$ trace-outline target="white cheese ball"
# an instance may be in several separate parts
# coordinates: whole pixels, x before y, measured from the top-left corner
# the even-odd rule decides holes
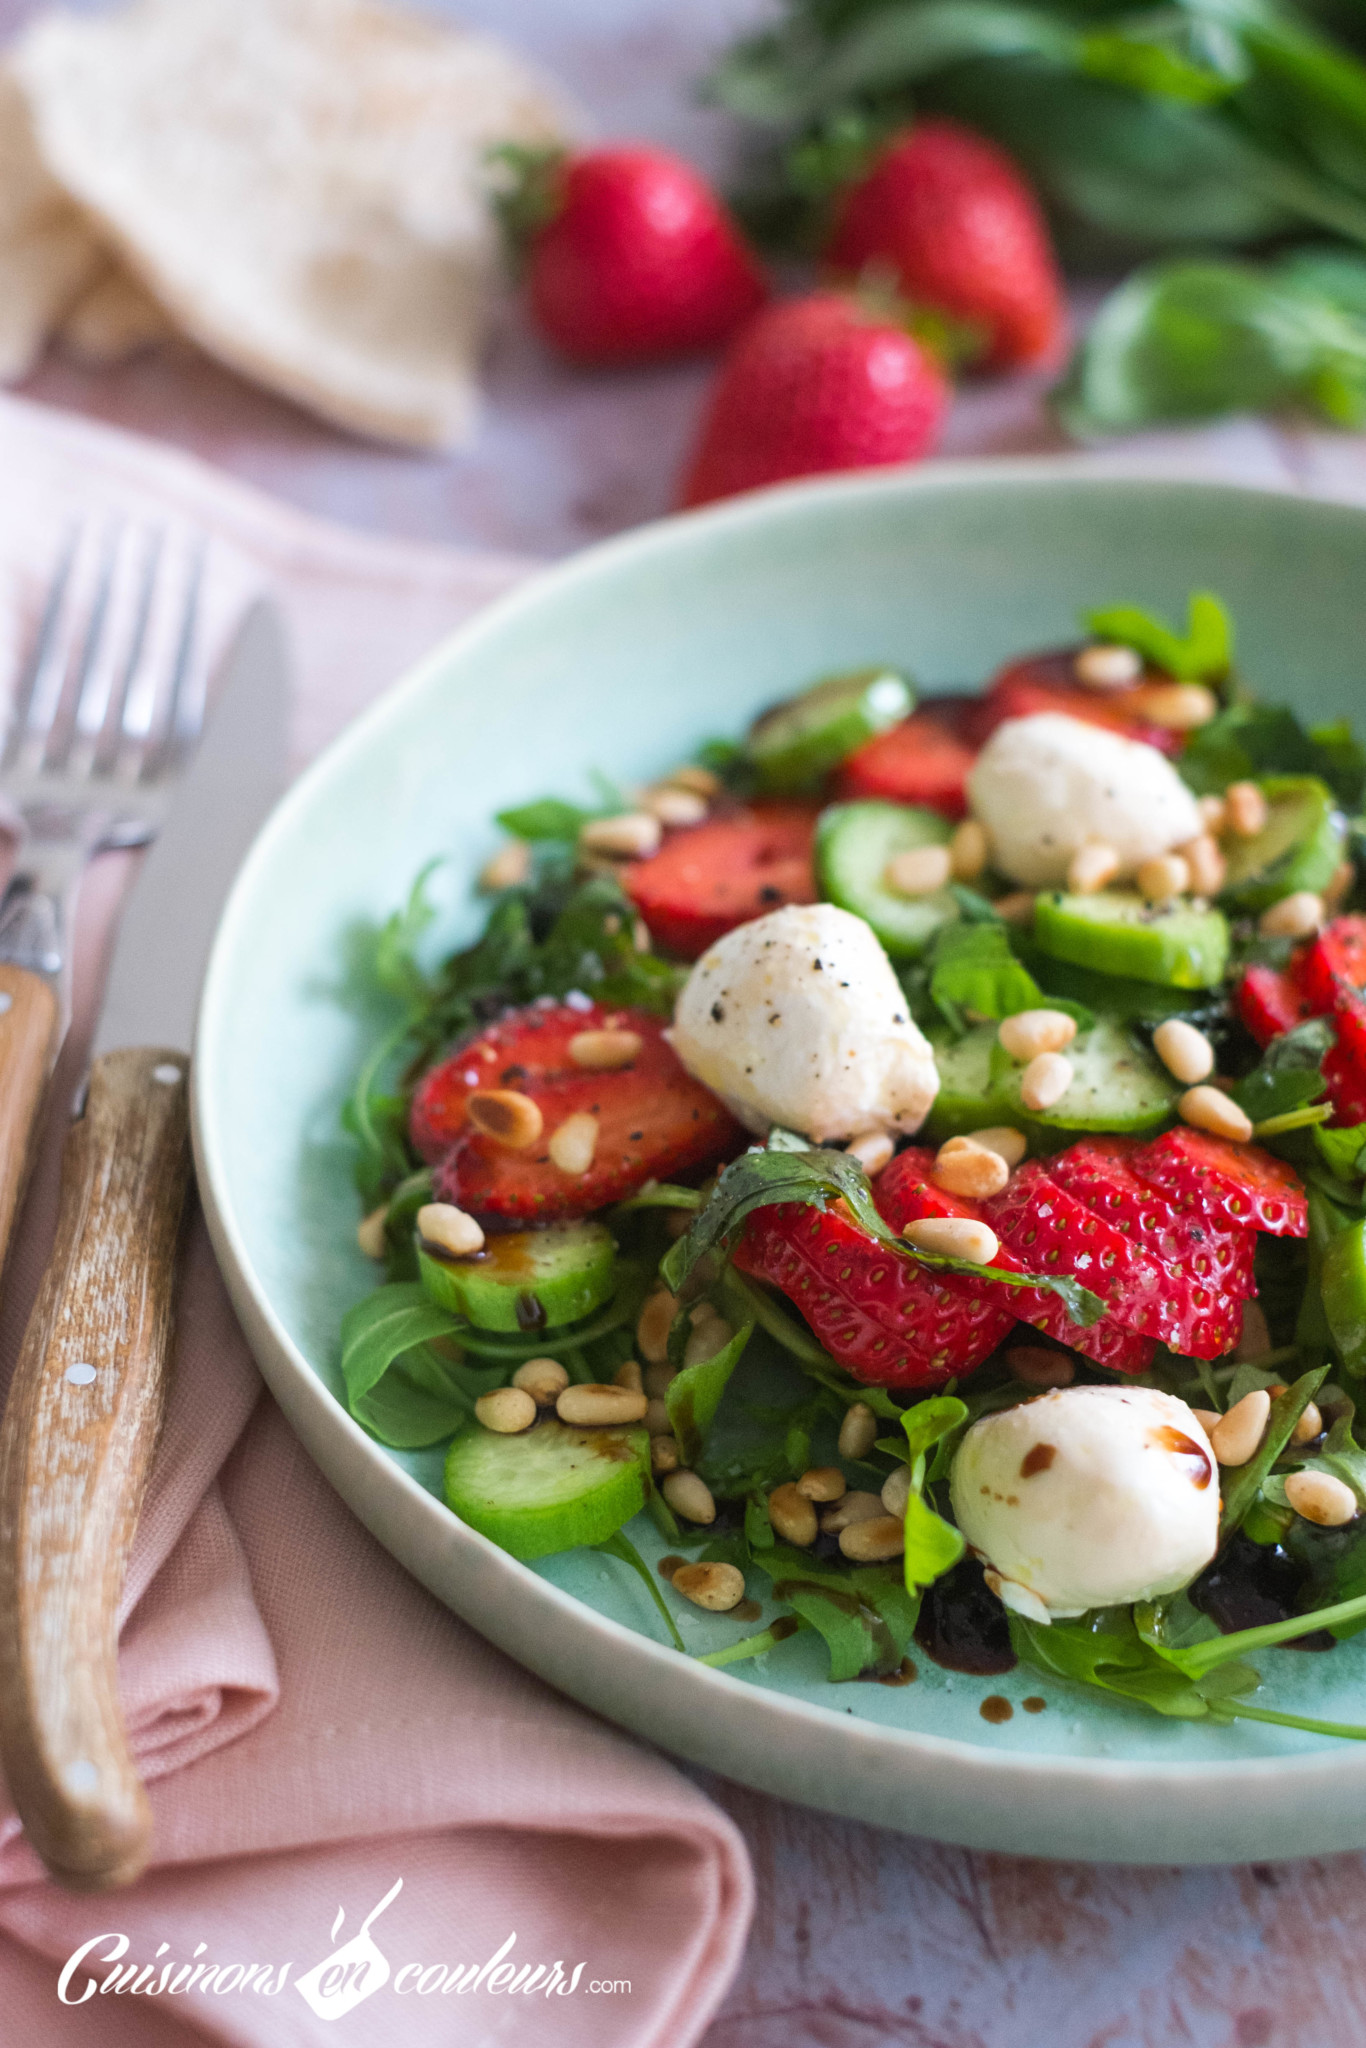
[[[777,1123],[823,1143],[873,1131],[911,1133],[918,1129],[938,1092],[938,1077],[931,1048],[913,1021],[888,958],[866,921],[832,904],[785,907],[726,934],[696,962],[678,998],[671,1041],[687,1071],[724,1100],[741,1123],[761,1134]]]
[[[954,1462],[950,1486],[953,1512],[964,1537],[989,1567],[988,1581],[1007,1606],[1038,1620],[1074,1616],[1095,1608],[1155,1598],[1184,1588],[1214,1557],[1218,1540],[1219,1488],[1216,1460],[1196,1416],[1182,1400],[1142,1387],[1087,1385],[1060,1389],[977,1421],[965,1435]]]
[[[972,811],[987,831],[993,865],[1011,880],[1029,889],[1062,886],[1073,854],[1087,841],[1105,842],[1120,857],[1119,877],[1130,877],[1143,862],[1197,837],[1204,828],[1196,801],[1166,757],[1152,746],[1059,713],[1042,713],[998,725],[967,775],[967,788]]]

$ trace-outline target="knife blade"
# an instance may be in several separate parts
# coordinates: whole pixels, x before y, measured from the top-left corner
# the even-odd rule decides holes
[[[213,931],[236,869],[286,779],[287,664],[280,624],[270,607],[260,606],[246,619],[225,662],[206,734],[184,774],[124,910],[95,1040],[88,1084],[64,1146],[57,1238],[24,1338],[0,1433],[0,1758],[28,1837],[54,1876],[73,1890],[100,1890],[131,1881],[146,1865],[152,1818],[122,1722],[117,1693],[117,1612],[164,1404],[172,1342],[175,1270],[189,1187],[188,1070],[195,1011]]]

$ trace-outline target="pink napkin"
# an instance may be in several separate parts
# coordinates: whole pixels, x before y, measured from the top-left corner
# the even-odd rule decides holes
[[[169,1413],[130,1573],[121,1641],[121,1693],[156,1815],[155,1867],[131,1890],[100,1900],[73,1898],[47,1883],[4,1799],[0,1827],[0,2039],[119,2048],[183,2048],[196,2039],[260,2048],[321,2042],[494,2043],[523,2048],[685,2048],[703,2031],[739,1961],[751,1911],[751,1875],[740,1834],[672,1765],[547,1690],[439,1606],[379,1548],[311,1466],[260,1383],[197,1220],[188,1245]],[[523,572],[521,563],[367,541],[281,508],[190,460],[127,435],[0,398],[0,647],[16,645],[74,508],[195,522],[215,535],[210,637],[221,640],[251,594],[269,584],[281,598],[299,656],[295,748],[302,760],[426,644]],[[44,1143],[0,1303],[0,1368],[8,1378],[52,1235],[64,1119],[84,1062],[129,856],[104,856],[86,877],[76,934],[76,1018],[54,1081]]]

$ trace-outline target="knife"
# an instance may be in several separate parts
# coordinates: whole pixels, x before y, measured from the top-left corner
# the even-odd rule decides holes
[[[64,1146],[57,1232],[49,1263],[26,1330],[0,1433],[0,1757],[27,1836],[54,1877],[74,1890],[101,1890],[130,1882],[146,1864],[151,1842],[151,1810],[131,1755],[117,1696],[117,1612],[164,1405],[173,1336],[175,1272],[190,1183],[188,1074],[195,1010],[218,915],[241,860],[285,782],[288,679],[281,627],[272,609],[259,605],[247,618],[225,663],[206,735],[186,770],[125,910],[95,1038],[87,1087]]]

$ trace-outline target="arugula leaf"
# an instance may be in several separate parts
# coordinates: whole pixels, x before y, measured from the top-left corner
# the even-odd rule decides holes
[[[774,1598],[789,1606],[824,1638],[830,1657],[830,1679],[835,1682],[849,1681],[869,1672],[885,1676],[896,1670],[917,1619],[918,1602],[907,1594],[894,1570],[886,1566],[842,1567],[830,1566],[784,1544],[755,1557],[755,1562],[774,1582]]]
[[[920,1589],[932,1584],[962,1558],[966,1545],[959,1529],[937,1514],[924,1497],[929,1453],[964,1426],[969,1414],[966,1404],[952,1395],[931,1397],[904,1411],[902,1420],[910,1466],[910,1488],[904,1518],[903,1578],[907,1593],[917,1598]]]
[[[710,1358],[686,1367],[673,1378],[666,1392],[666,1404],[683,1463],[690,1467],[696,1463],[725,1389],[753,1332],[754,1322],[747,1322],[724,1347]]]
[[[1082,621],[1099,640],[1131,647],[1154,667],[1180,680],[1220,682],[1230,673],[1233,660],[1233,627],[1229,614],[1216,596],[1207,592],[1192,592],[1189,598],[1187,632],[1183,638],[1152,615],[1132,606],[1120,606],[1088,612]]]
[[[1249,1462],[1226,1475],[1223,1484],[1223,1509],[1220,1521],[1220,1545],[1224,1545],[1240,1526],[1274,1464],[1289,1443],[1295,1426],[1308,1403],[1327,1376],[1328,1366],[1322,1366],[1301,1376],[1272,1402],[1265,1432],[1259,1450]]]
[[[628,1566],[641,1580],[664,1621],[675,1648],[687,1655],[686,1646],[661,1591],[656,1577],[621,1529],[592,1547],[613,1556]]]
[[[1019,1659],[1048,1674],[1080,1682],[1147,1706],[1164,1716],[1199,1720],[1208,1716],[1210,1705],[1187,1674],[1164,1660],[1151,1645],[1143,1641],[1128,1610],[1108,1610],[1096,1617],[1040,1624],[1010,1612],[1009,1625],[1013,1646]],[[1248,1673],[1252,1686],[1257,1682],[1255,1673]]]
[[[1322,1062],[1336,1040],[1330,1020],[1315,1017],[1273,1039],[1254,1070],[1228,1092],[1257,1126],[1299,1109],[1324,1093]]]
[[[1243,703],[1228,706],[1188,736],[1177,765],[1182,777],[1197,795],[1220,794],[1230,781],[1252,779],[1265,774],[1313,774],[1328,785],[1340,803],[1353,810],[1360,804],[1366,784],[1366,756],[1346,722],[1306,729],[1291,710],[1283,706]]]
[[[460,1327],[458,1320],[432,1302],[421,1285],[402,1283],[382,1287],[347,1311],[341,1326],[341,1365],[349,1409],[355,1419],[380,1440],[397,1448],[421,1448],[448,1438],[473,1411],[475,1399],[507,1376],[502,1365],[481,1375],[434,1351],[434,1341],[451,1338]]]
[[[496,813],[496,822],[506,831],[516,837],[532,841],[557,841],[576,842],[582,827],[600,813],[554,798],[543,798]]]

